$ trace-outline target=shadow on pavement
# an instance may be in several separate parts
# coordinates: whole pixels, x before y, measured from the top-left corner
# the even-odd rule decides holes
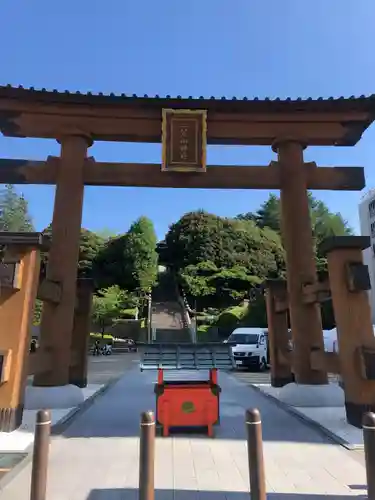
[[[155,492],[155,500],[249,500],[249,492],[214,491],[177,490],[157,489]],[[330,500],[347,500],[351,498],[363,499],[367,497],[364,495],[351,496],[347,495],[312,494],[300,493],[276,493],[272,492],[267,494],[267,500],[321,500],[325,499]],[[138,489],[132,489],[120,488],[118,489],[98,489],[92,490],[86,500],[138,500]]]

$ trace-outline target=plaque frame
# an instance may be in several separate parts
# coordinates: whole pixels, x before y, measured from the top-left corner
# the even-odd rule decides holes
[[[176,109],[162,108],[162,162],[161,171],[166,172],[206,172],[207,148],[207,110],[199,109],[200,110],[182,109]],[[174,166],[168,165],[167,159],[168,159],[168,148],[171,147],[171,142],[168,133],[168,117],[173,115],[180,116],[185,115],[186,119],[193,116],[199,117],[201,122],[201,155],[200,159],[201,166],[191,165],[187,164],[186,166]]]

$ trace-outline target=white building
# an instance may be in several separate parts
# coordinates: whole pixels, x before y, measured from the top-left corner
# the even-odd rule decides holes
[[[375,189],[365,194],[359,206],[359,214],[361,235],[366,236],[370,236],[371,240],[371,246],[363,251],[363,257],[364,263],[368,266],[371,284],[371,291],[369,292],[372,311],[372,321],[375,325]]]

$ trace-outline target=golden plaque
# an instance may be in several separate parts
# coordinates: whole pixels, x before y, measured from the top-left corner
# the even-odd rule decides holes
[[[206,172],[206,149],[207,141],[206,137],[207,123],[207,110],[184,110],[162,109],[162,171],[197,172]]]

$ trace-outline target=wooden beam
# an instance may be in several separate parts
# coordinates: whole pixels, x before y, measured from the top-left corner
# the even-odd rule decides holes
[[[49,157],[46,161],[38,161],[19,159],[0,159],[0,183],[21,184],[39,184],[52,185],[56,183],[58,163],[59,160],[53,157]]]
[[[160,142],[162,109],[202,109],[208,112],[207,144],[223,144],[272,145],[277,137],[296,137],[311,145],[353,146],[374,119],[373,105],[373,97],[353,99],[304,99],[270,100],[248,99],[180,98],[155,98],[106,95],[98,95],[40,90],[0,87],[0,130],[5,136],[20,137],[56,138],[65,132],[77,131],[91,136],[94,140],[132,142]]]
[[[310,355],[311,363],[312,367],[316,370],[323,370],[328,373],[335,374],[341,374],[340,366],[340,362],[339,357],[337,353],[331,352],[312,351]]]
[[[208,165],[206,173],[161,172],[161,164],[116,163],[96,162],[90,157],[86,162],[84,174],[85,185],[98,186],[121,186],[144,187],[223,189],[280,189],[279,169],[277,162],[273,162],[268,166],[230,166]],[[46,162],[41,161],[13,160],[0,159],[0,183],[23,184],[55,184],[59,162],[59,157],[49,157]],[[362,190],[365,185],[364,171],[363,167],[317,167],[315,163],[306,163],[307,188],[322,190],[350,190],[357,191]]]
[[[141,116],[134,115],[128,110],[122,117],[116,113],[116,117],[107,115],[97,116],[82,115],[81,110],[73,110],[74,115],[61,113],[58,109],[55,113],[47,112],[43,114],[38,107],[38,111],[25,111],[8,119],[2,117],[2,113],[0,108],[0,129],[4,136],[19,137],[30,137],[52,139],[70,132],[74,130],[78,133],[83,132],[96,141],[155,143],[160,143],[162,138],[162,130],[161,109],[156,112],[154,110]],[[276,137],[294,137],[309,145],[325,146],[336,145],[351,145],[358,141],[365,127],[361,125],[359,130],[355,127],[355,123],[350,122],[349,115],[344,114],[338,119],[331,121],[329,116],[323,117],[321,121],[305,121],[302,116],[300,120],[296,114],[287,114],[275,121],[266,116],[256,122],[251,115],[245,114],[241,116],[235,114],[231,117],[209,113],[207,123],[207,144],[216,145],[257,145],[272,146]]]
[[[317,282],[313,284],[307,284],[302,287],[302,299],[305,304],[320,303],[330,299],[331,297],[329,280],[325,280],[324,282]]]

